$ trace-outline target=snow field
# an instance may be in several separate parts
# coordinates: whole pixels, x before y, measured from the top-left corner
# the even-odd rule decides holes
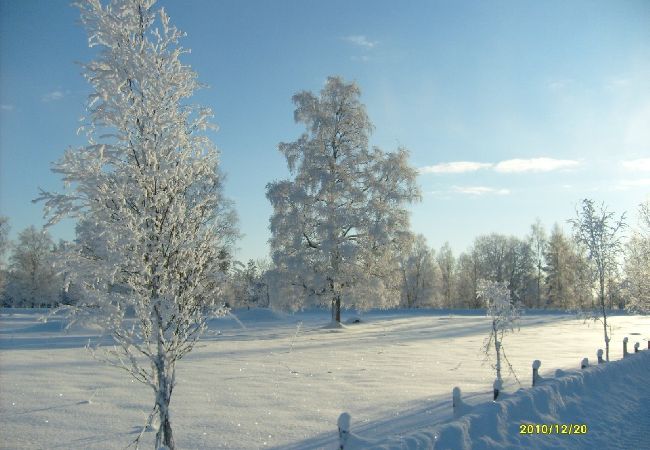
[[[474,405],[490,400],[493,372],[479,351],[491,325],[487,317],[424,311],[371,312],[361,315],[362,323],[346,325],[343,330],[323,330],[329,319],[328,311],[311,311],[289,315],[256,310],[236,312],[245,328],[228,318],[212,321],[209,334],[177,366],[177,384],[170,404],[175,436],[179,448],[216,449],[296,449],[337,448],[337,419],[344,410],[352,414],[352,433],[375,439],[392,439],[452,419],[451,392],[454,386],[461,387],[465,402]],[[78,330],[66,336],[54,324],[38,324],[36,315],[27,313],[0,317],[0,446],[13,449],[33,448],[100,449],[123,448],[136,437],[153,402],[152,390],[130,379],[126,373],[93,360],[83,348],[93,330]],[[532,360],[541,359],[540,375],[551,378],[557,368],[578,370],[583,356],[595,362],[596,349],[602,347],[602,328],[597,324],[585,324],[569,315],[529,315],[523,317],[521,330],[505,338],[504,349],[524,387],[530,386]],[[613,316],[612,360],[622,358],[622,340],[625,335],[645,348],[650,328],[650,319],[642,316]],[[519,387],[511,376],[504,370],[507,395]],[[151,447],[154,433],[148,432],[142,447]]]

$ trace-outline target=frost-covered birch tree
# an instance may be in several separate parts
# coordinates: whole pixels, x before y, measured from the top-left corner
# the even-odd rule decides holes
[[[607,321],[606,298],[607,281],[615,274],[618,263],[617,259],[622,250],[621,231],[625,226],[624,213],[619,219],[602,204],[598,208],[591,199],[582,199],[581,208],[576,211],[576,218],[568,221],[572,224],[576,242],[586,249],[593,277],[598,287],[598,308],[590,312],[595,320],[599,320],[603,323],[606,357],[609,362],[609,345],[610,339]]]
[[[9,232],[10,228],[9,223],[9,219],[4,216],[0,216],[0,299],[4,298],[4,290],[6,282],[6,277],[7,277],[5,265],[5,253],[7,252],[10,243],[9,238]]]
[[[496,362],[494,367],[496,376],[494,384],[494,399],[496,400],[503,388],[502,367],[502,358],[507,362],[510,369],[513,374],[512,368],[509,363],[503,349],[503,341],[505,334],[514,331],[521,314],[519,304],[511,299],[510,290],[505,282],[497,282],[485,280],[479,280],[476,294],[477,298],[483,300],[487,310],[487,314],[491,321],[491,326],[490,333],[484,344],[485,355],[489,355],[492,345],[494,349]]]
[[[234,212],[230,203],[224,198],[217,150],[204,132],[211,127],[209,109],[191,105],[188,100],[199,86],[195,72],[180,60],[185,51],[178,42],[184,34],[173,26],[164,10],[154,8],[155,0],[112,0],[107,5],[98,0],[77,3],[81,13],[81,21],[88,33],[90,46],[98,49],[97,59],[83,66],[85,77],[92,87],[84,127],[89,142],[86,146],[68,150],[52,169],[61,175],[67,188],[63,193],[41,192],[50,224],[67,216],[76,217],[83,226],[71,263],[84,296],[76,316],[99,322],[116,345],[105,353],[105,360],[124,369],[134,378],[152,388],[156,397],[149,421],[158,416],[160,424],[156,437],[156,447],[175,448],[169,409],[172,393],[176,384],[176,364],[195,346],[211,312],[220,310],[214,303],[219,297],[219,255],[231,245],[236,236]]]
[[[61,285],[55,266],[55,244],[47,231],[40,230],[33,226],[29,226],[19,233],[10,258],[8,282],[6,296],[11,299],[11,304],[15,307],[51,307],[57,303],[59,290]]]
[[[626,246],[625,269],[625,273],[627,278],[629,298],[627,309],[639,313],[650,314],[650,200],[643,202],[639,207],[639,227],[635,230]]]
[[[296,107],[294,120],[305,125],[306,130],[295,142],[279,144],[279,149],[286,158],[292,179],[273,182],[267,186],[267,196],[274,209],[270,223],[272,256],[276,267],[276,279],[281,280],[285,296],[331,306],[332,321],[340,322],[340,306],[380,306],[397,301],[386,294],[392,291],[385,283],[394,259],[389,253],[391,244],[409,227],[409,217],[404,205],[420,198],[416,183],[416,172],[408,163],[408,152],[402,148],[392,154],[368,146],[372,127],[363,104],[359,102],[360,91],[356,83],[347,83],[338,77],[329,77],[319,96],[303,91],[292,97]]]

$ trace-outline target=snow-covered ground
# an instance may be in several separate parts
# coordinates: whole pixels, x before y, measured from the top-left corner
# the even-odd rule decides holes
[[[351,323],[341,330],[324,329],[330,314],[325,311],[311,311],[290,315],[261,310],[236,312],[243,325],[227,318],[212,321],[209,334],[177,367],[177,384],[171,403],[175,439],[179,448],[216,449],[297,449],[336,448],[338,440],[336,421],[343,410],[352,414],[352,433],[375,440],[393,440],[452,419],[451,393],[453,386],[461,386],[464,400],[473,405],[491,400],[493,373],[480,350],[489,328],[489,320],[479,313],[416,311],[369,312],[359,316],[362,323]],[[39,322],[35,311],[4,310],[0,318],[0,447],[14,449],[122,449],[136,437],[153,403],[153,393],[121,371],[93,360],[83,347],[97,335],[92,330],[76,329],[63,334],[61,321]],[[577,320],[571,315],[526,312],[519,332],[505,337],[504,349],[524,388],[530,386],[532,360],[542,360],[541,375],[550,379],[558,368],[577,371],[583,356],[595,362],[597,349],[602,347],[602,326]],[[644,349],[650,336],[650,317],[621,315],[613,317],[611,360],[622,359],[622,338],[628,335],[630,351],[638,340]],[[612,395],[617,397],[615,416],[619,421],[595,420],[589,423],[591,436],[608,436],[605,427],[616,427],[618,435],[625,436],[624,427],[647,426],[649,418],[631,401],[613,388]],[[626,386],[639,399],[650,399],[650,384]],[[505,391],[512,393],[520,387],[511,375]],[[143,447],[151,448],[154,433],[148,432]],[[637,448],[650,448],[647,442],[638,442]],[[566,444],[576,436],[561,436]]]

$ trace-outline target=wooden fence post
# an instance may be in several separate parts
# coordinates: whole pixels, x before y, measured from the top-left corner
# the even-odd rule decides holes
[[[623,357],[625,358],[629,356],[629,354],[627,348],[628,341],[628,337],[625,337],[623,340]]]
[[[346,411],[339,416],[337,426],[338,424],[339,444],[339,450],[345,450],[345,445],[348,439],[350,430],[350,420],[351,420],[350,416]]]
[[[639,348],[640,344],[639,342],[636,342],[634,346],[634,353],[638,353],[639,352]]]
[[[541,361],[539,360],[535,360],[532,365],[532,385],[533,387],[537,385],[540,380],[539,373],[539,369],[541,365]]]
[[[585,369],[585,368],[589,367],[589,363],[588,358],[587,359],[586,357],[582,359],[581,364],[581,369]]]
[[[606,362],[605,361],[603,358],[603,350],[599,348],[597,352],[598,364],[602,364]]]
[[[499,395],[499,393],[503,386],[503,384],[501,380],[497,378],[494,382],[493,385],[493,400],[496,401]]]

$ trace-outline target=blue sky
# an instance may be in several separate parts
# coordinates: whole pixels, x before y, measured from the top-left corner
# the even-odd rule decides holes
[[[196,93],[195,102],[213,107],[220,130],[211,136],[222,152],[222,167],[228,175],[227,192],[236,204],[241,224],[240,259],[266,257],[270,208],[265,196],[266,183],[289,175],[276,144],[295,140],[302,130],[293,123],[292,95],[299,90],[319,91],[328,75],[340,75],[361,85],[363,101],[376,128],[370,142],[388,151],[402,145],[411,151],[412,164],[417,167],[424,200],[411,208],[413,230],[424,235],[435,248],[449,241],[456,252],[466,249],[478,234],[496,232],[524,236],[538,216],[546,227],[574,216],[575,203],[586,196],[606,203],[617,212],[627,211],[633,223],[636,207],[650,191],[650,1],[496,1],[492,2],[436,1],[262,1],[160,0],[175,24],[189,34],[182,44],[193,51],[186,58],[209,88]],[[41,206],[30,203],[39,189],[59,190],[59,179],[48,171],[50,163],[60,157],[66,147],[84,144],[76,133],[89,91],[77,63],[93,59],[84,31],[78,24],[78,14],[68,0],[0,0],[0,214],[10,216],[13,234],[30,224],[43,225]],[[52,228],[56,238],[73,238],[73,224],[67,222]]]

